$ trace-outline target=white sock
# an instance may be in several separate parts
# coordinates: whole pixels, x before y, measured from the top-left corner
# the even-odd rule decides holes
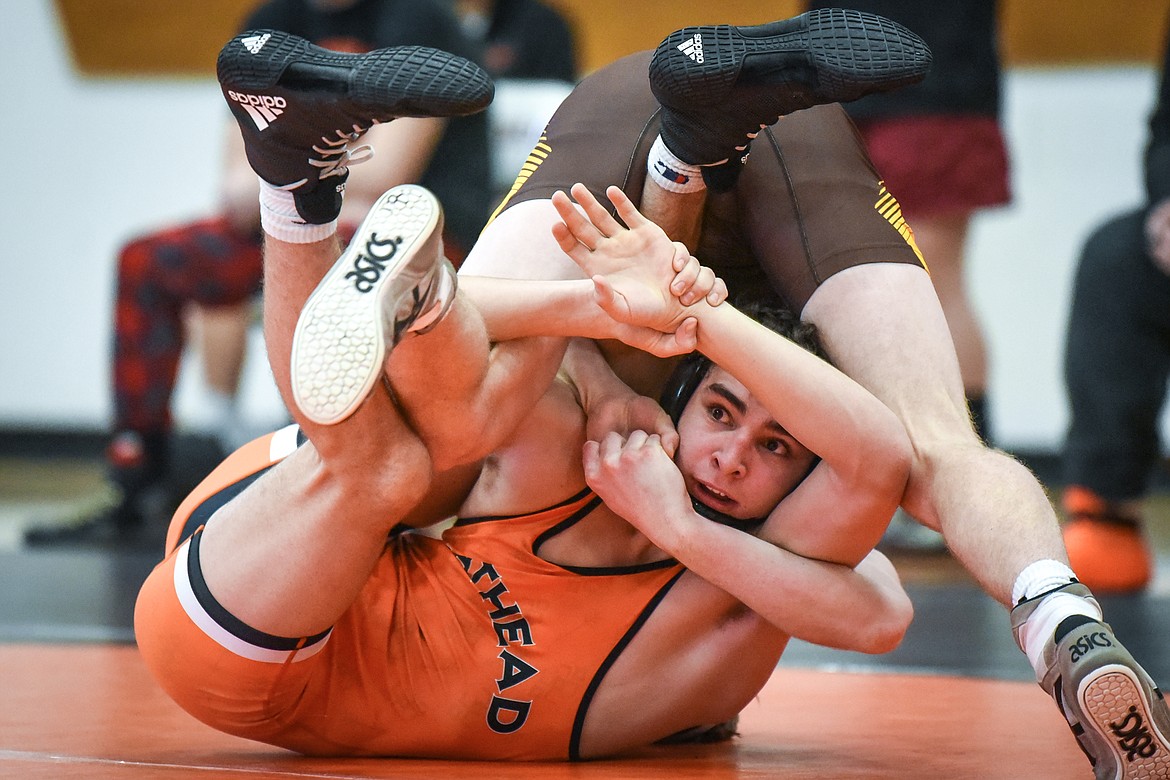
[[[286,190],[279,189],[261,179],[259,200],[262,227],[265,233],[276,239],[289,243],[312,243],[326,239],[336,232],[337,220],[322,224],[308,224],[299,215],[296,209],[293,194]]]
[[[1034,670],[1038,682],[1042,681],[1048,672],[1043,650],[1052,639],[1057,628],[1066,618],[1076,615],[1083,615],[1100,622],[1103,616],[1099,605],[1095,600],[1067,593],[1055,593],[1042,599],[1028,619],[1019,630],[1018,639]]]
[[[700,166],[683,162],[668,149],[660,136],[657,136],[648,157],[648,174],[655,183],[667,191],[678,193],[688,193],[700,191],[706,188],[702,175]]]
[[[1099,622],[1103,617],[1099,604],[1093,599],[1062,592],[1049,595],[1041,600],[1017,634],[1017,640],[1030,661],[1039,682],[1043,680],[1047,672],[1044,650],[1057,628],[1066,618],[1081,614]],[[1051,559],[1042,559],[1027,566],[1018,576],[1013,586],[1012,599],[1014,604],[1037,597],[1073,582],[1076,576],[1067,565]]]
[[[1026,567],[1018,576],[1013,586],[1012,595],[1012,601],[1013,605],[1059,587],[1069,584],[1075,580],[1074,572],[1068,566],[1053,559],[1043,559],[1034,562]]]

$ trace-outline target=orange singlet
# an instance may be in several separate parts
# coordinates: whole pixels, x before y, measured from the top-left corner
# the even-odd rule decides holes
[[[200,527],[217,507],[296,448],[296,430],[294,426],[246,445],[211,474],[176,513],[168,540],[170,553],[145,582],[136,607],[136,633],[143,658],[162,687],[191,714],[221,731],[311,754],[538,760],[577,758],[580,733],[592,695],[610,666],[682,572],[680,564],[668,561],[634,567],[588,569],[557,566],[534,553],[544,541],[586,516],[601,501],[588,489],[551,508],[527,516],[463,518],[439,540],[411,533],[392,539],[359,597],[328,632],[315,637],[279,638],[249,628],[218,605],[202,581],[198,558]]]

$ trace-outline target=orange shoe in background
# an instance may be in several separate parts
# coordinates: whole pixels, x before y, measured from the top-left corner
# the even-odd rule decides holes
[[[1071,567],[1079,580],[1093,591],[1100,593],[1131,593],[1145,590],[1152,578],[1152,562],[1150,550],[1138,521],[1110,515],[1105,500],[1087,489],[1079,486],[1069,486],[1062,496],[1063,508],[1069,520],[1063,527],[1062,532]]]

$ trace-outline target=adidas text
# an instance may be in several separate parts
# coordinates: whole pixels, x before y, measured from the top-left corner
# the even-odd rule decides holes
[[[1095,648],[1101,648],[1112,647],[1112,643],[1107,635],[1103,632],[1094,632],[1081,637],[1074,643],[1070,647],[1070,661],[1074,663]]]
[[[229,90],[227,94],[229,99],[240,104],[248,113],[259,131],[263,131],[280,115],[287,106],[287,102],[283,97],[266,95],[254,95],[234,92]]]
[[[676,47],[682,53],[700,65],[704,63],[703,43],[701,34],[697,33],[692,38],[685,41]]]

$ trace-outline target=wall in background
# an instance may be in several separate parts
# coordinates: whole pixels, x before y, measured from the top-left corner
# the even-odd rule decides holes
[[[0,33],[0,96],[6,111],[0,134],[6,185],[0,192],[0,297],[0,427],[103,429],[109,416],[108,359],[115,251],[132,234],[207,213],[215,203],[216,164],[226,113],[210,71],[199,77],[88,77],[76,72],[54,3],[22,3],[11,10]],[[1073,263],[1081,241],[1102,218],[1141,200],[1140,157],[1155,79],[1149,65],[1113,63],[1109,65],[1012,68],[1006,83],[1006,118],[1014,164],[1015,203],[978,220],[971,269],[977,305],[986,319],[994,364],[993,411],[1001,442],[1012,449],[1056,449],[1063,435],[1066,412],[1059,367]],[[246,381],[246,408],[261,423],[281,414],[261,355],[254,350]],[[194,367],[186,365],[179,398],[180,419],[197,424],[200,406]],[[594,0],[588,13],[601,16],[612,3]],[[167,48],[173,41],[150,32],[156,46]],[[1147,4],[1164,14],[1166,3]]]
[[[55,0],[77,68],[88,75],[132,74],[137,73],[211,75],[220,45],[232,36],[256,0],[201,0],[197,2],[157,2],[153,0]],[[1159,55],[1170,0],[1141,0],[1125,3],[1121,14],[1114,4],[1091,0],[999,0],[1005,63],[1014,66],[1105,63],[1157,63]],[[803,0],[721,0],[717,3],[700,0],[544,0],[562,10],[577,26],[585,70],[592,70],[628,53],[653,46],[665,35],[681,26],[714,23],[757,24],[797,14],[807,6]]]

